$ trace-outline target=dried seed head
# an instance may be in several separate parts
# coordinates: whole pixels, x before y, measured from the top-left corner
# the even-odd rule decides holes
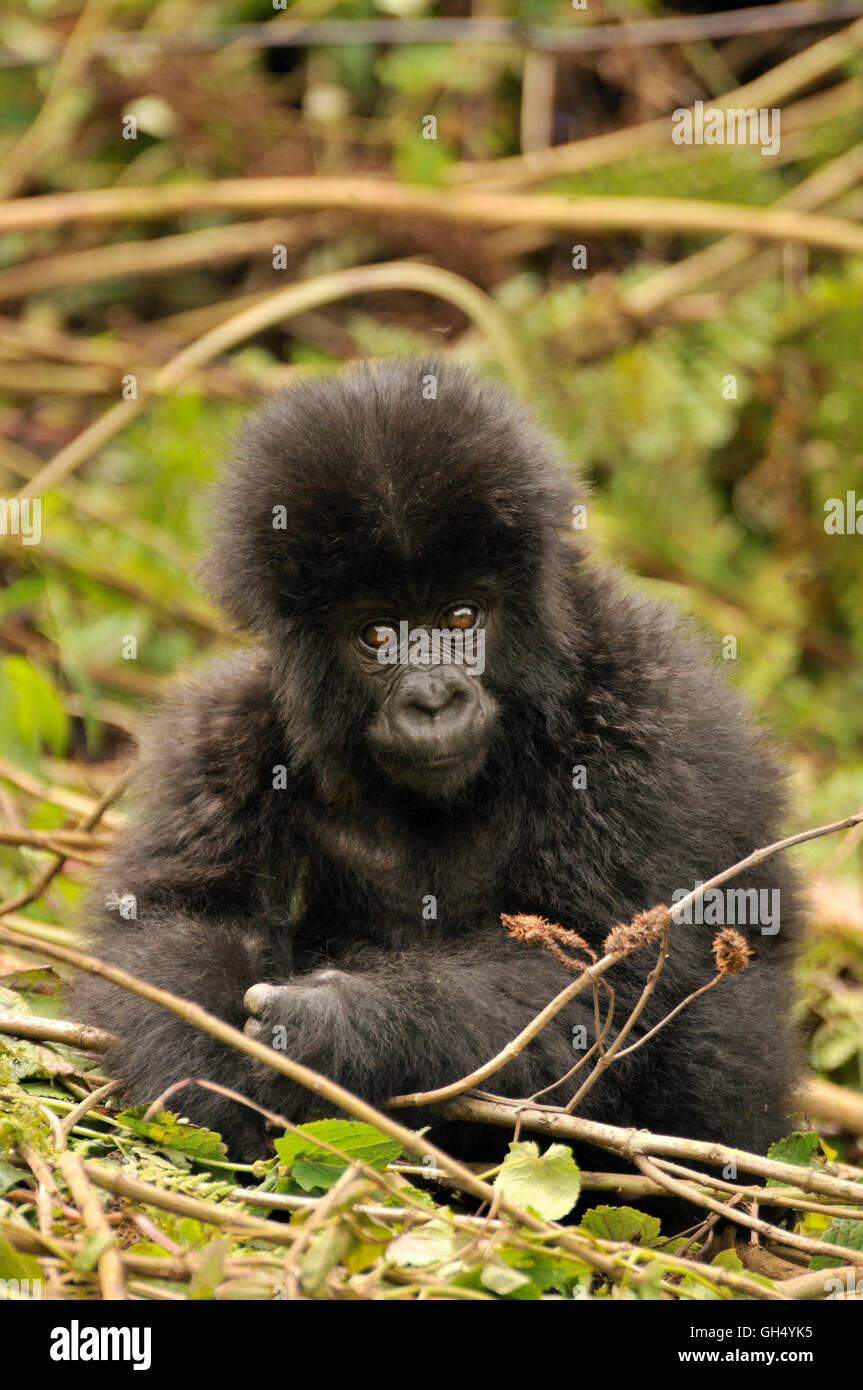
[[[573,949],[586,952],[592,960],[596,960],[595,953],[580,935],[537,915],[521,914],[501,914],[501,921],[513,937],[518,940],[540,944],[567,969],[576,972],[586,968],[586,962],[574,960],[561,949],[561,943]]]
[[[745,969],[752,955],[752,951],[744,937],[734,929],[726,927],[715,936],[712,946],[712,950],[715,957],[717,969],[720,976],[726,976],[739,973]]]
[[[615,926],[605,940],[603,949],[606,954],[621,952],[627,952],[659,939],[663,931],[670,924],[671,914],[669,907],[661,904],[636,914],[628,925],[621,923]]]
[[[513,937],[519,940],[547,939],[552,924],[540,916],[524,914],[501,914],[501,921]]]

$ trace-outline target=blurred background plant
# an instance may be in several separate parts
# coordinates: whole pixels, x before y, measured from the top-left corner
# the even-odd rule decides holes
[[[284,13],[267,0],[123,0],[7,0],[0,28],[0,492],[9,499],[32,482],[43,501],[42,542],[28,548],[3,537],[0,555],[0,898],[17,900],[52,857],[50,840],[90,810],[128,759],[143,710],[170,673],[229,636],[197,585],[192,564],[206,541],[205,493],[240,416],[258,396],[353,359],[414,351],[452,352],[481,371],[513,378],[594,490],[587,526],[600,553],[623,561],[646,590],[683,606],[714,636],[718,660],[737,639],[728,670],[787,749],[793,773],[792,829],[838,818],[863,807],[863,538],[824,529],[831,499],[863,499],[863,242],[852,239],[862,211],[863,6],[824,4],[819,24],[801,22],[808,5],[777,5],[773,24],[718,32],[694,6],[611,0],[583,15],[566,1],[298,0]],[[813,881],[813,930],[800,970],[800,1005],[815,1068],[824,1076],[863,1090],[863,907],[859,832],[808,844],[798,857]],[[783,112],[781,152],[771,158],[752,146],[673,145],[669,113],[741,86]],[[100,844],[80,852],[63,837],[64,871],[12,917],[67,940]],[[312,289],[311,305],[228,336],[173,385],[158,375],[192,342],[291,285]],[[459,278],[428,289],[350,281],[354,269],[393,262],[430,265]],[[750,236],[711,223],[663,225],[662,209],[693,199],[745,210]],[[551,197],[646,199],[624,223],[549,213]],[[825,246],[807,224],[785,240],[760,227],[771,205],[828,216],[835,241]],[[72,443],[120,401],[132,409],[93,446]],[[691,26],[672,42],[643,26],[682,18]],[[631,42],[603,40],[602,25],[635,21]],[[316,293],[320,276],[344,274],[330,295]],[[4,949],[0,969],[20,968],[27,958]],[[99,190],[112,190],[111,209],[96,208]]]

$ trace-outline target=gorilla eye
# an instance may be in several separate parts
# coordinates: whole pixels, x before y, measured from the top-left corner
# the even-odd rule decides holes
[[[479,617],[478,609],[470,604],[458,604],[451,607],[444,612],[442,620],[444,628],[468,630],[477,624]]]
[[[370,648],[378,650],[399,636],[393,624],[389,623],[373,623],[365,627],[360,634],[363,644]]]

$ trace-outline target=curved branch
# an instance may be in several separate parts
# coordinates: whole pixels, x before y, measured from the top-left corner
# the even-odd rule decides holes
[[[691,198],[525,194],[445,190],[372,178],[302,177],[219,180],[208,184],[124,187],[45,195],[17,200],[0,207],[0,232],[29,230],[71,222],[109,222],[119,220],[157,220],[194,211],[278,211],[335,208],[380,218],[382,213],[423,216],[438,221],[487,226],[544,226],[566,231],[613,230],[633,232],[656,231],[710,235],[737,232],[765,241],[798,242],[852,254],[863,254],[863,228],[848,220],[776,207],[768,208]]]
[[[47,464],[29,479],[17,495],[21,498],[38,496],[55,487],[142,413],[153,397],[173,390],[214,357],[282,320],[353,295],[381,290],[411,289],[440,296],[464,311],[486,335],[492,348],[497,352],[514,385],[521,388],[527,383],[520,352],[505,316],[490,298],[455,273],[432,266],[407,262],[394,262],[383,265],[359,267],[324,275],[302,283],[290,285],[222,322],[177,354],[154,375],[150,389],[135,399],[120,401],[78,435]]]

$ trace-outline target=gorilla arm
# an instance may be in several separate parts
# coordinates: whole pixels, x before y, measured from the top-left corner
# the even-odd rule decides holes
[[[491,926],[468,936],[398,949],[362,944],[349,949],[334,965],[279,984],[258,983],[245,994],[246,1033],[319,1071],[373,1103],[381,1104],[393,1094],[435,1089],[461,1078],[501,1051],[573,977],[540,951],[510,941],[502,926]],[[492,1088],[513,1096],[526,1096],[561,1079],[584,1053],[573,1051],[572,1027],[584,1023],[588,1040],[594,1033],[593,994],[589,991],[568,1005],[522,1052],[493,1077]],[[275,1109],[284,1079],[273,1073],[261,1083]],[[306,1111],[316,1099],[308,1094],[301,1103]]]
[[[292,971],[291,867],[302,859],[280,841],[278,849],[286,869],[275,876],[266,872],[277,856],[270,798],[275,794],[266,775],[283,758],[278,744],[272,747],[273,716],[267,668],[247,658],[208,666],[199,685],[175,690],[147,741],[137,778],[138,804],[133,822],[101,875],[101,903],[91,902],[90,950],[100,958],[203,1007],[241,1030],[244,1024],[243,995],[265,973],[264,957],[287,978]],[[185,1078],[213,1079],[244,1092],[250,1091],[251,1060],[182,1021],[179,1017],[94,975],[77,979],[68,1002],[71,1015],[120,1035],[121,1042],[105,1058],[107,1073],[122,1079],[133,1102],[152,1101],[170,1084]],[[260,1122],[251,1113],[199,1088],[189,1088],[172,1102],[172,1108],[243,1143],[254,1131],[260,1153]]]
[[[146,925],[124,924],[105,931],[92,946],[98,956],[152,984],[198,1004],[240,1030],[246,1017],[242,1008],[243,991],[261,975],[266,933],[250,932],[241,920],[196,918],[179,910],[147,913]],[[251,1059],[156,1004],[92,975],[75,982],[69,1006],[71,1014],[120,1035],[120,1042],[106,1053],[105,1072],[124,1080],[124,1092],[133,1103],[151,1102],[177,1080],[212,1080],[253,1097],[253,1066]],[[167,1101],[166,1108],[189,1117],[196,1124],[221,1132],[238,1156],[261,1157],[261,1121],[252,1111],[193,1085]]]

